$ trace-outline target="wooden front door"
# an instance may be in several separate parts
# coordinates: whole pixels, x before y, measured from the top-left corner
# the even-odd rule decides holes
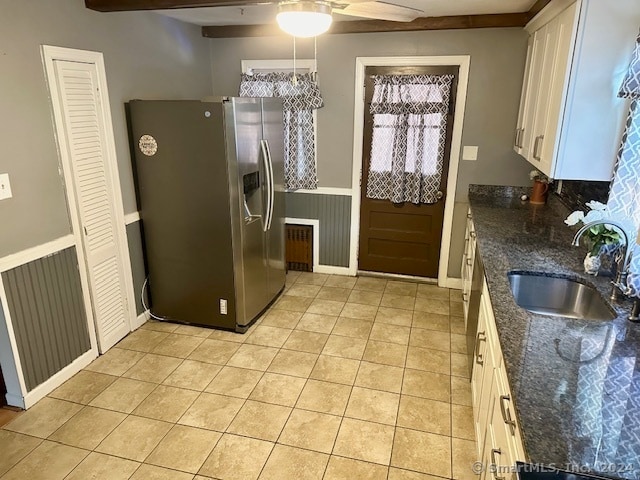
[[[361,189],[360,231],[358,261],[358,270],[437,278],[438,271],[444,212],[453,122],[454,102],[457,86],[458,66],[413,66],[411,67],[367,67],[365,73],[365,108]],[[367,197],[367,183],[369,179],[374,123],[374,118],[369,109],[373,96],[373,75],[421,75],[431,75],[454,74],[452,85],[446,124],[446,138],[444,152],[444,162],[440,184],[441,199],[434,204],[394,203],[389,200],[372,199]]]

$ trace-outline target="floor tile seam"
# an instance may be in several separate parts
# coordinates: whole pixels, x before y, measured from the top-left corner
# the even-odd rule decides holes
[[[297,377],[293,375],[286,374],[274,372],[265,371],[253,388],[249,394],[247,400],[255,401],[272,405],[282,406],[290,408],[295,408],[296,404],[308,382],[309,378],[310,377],[304,378],[305,381],[300,391],[297,396],[293,406],[283,405],[275,403],[268,402],[263,400],[259,400],[251,399],[251,395],[253,394],[261,380],[264,378],[267,373],[269,373],[273,375],[277,375],[289,377],[295,379],[299,379],[304,377]],[[315,369],[315,363],[314,366]]]
[[[237,399],[248,400],[249,396],[251,395],[259,383],[267,372],[267,370],[259,370],[241,367],[238,367],[230,365],[225,365],[220,370],[207,386],[202,393],[214,394],[217,395]],[[247,370],[255,372],[260,372],[261,374],[260,378],[258,379],[256,383],[247,397],[239,397],[227,394],[223,394],[216,392],[207,392],[206,390],[216,379],[225,367]],[[277,353],[274,357],[274,360],[277,355]],[[269,372],[270,373],[274,372]]]
[[[185,425],[179,425],[188,428],[197,428],[204,431],[213,431],[220,434],[218,438],[215,442],[213,446],[209,451],[206,457],[195,473],[188,471],[156,464],[154,463],[147,463],[147,461],[153,454],[164,440],[170,434],[173,429],[177,424],[173,424],[173,425],[160,440],[151,451],[140,464],[144,464],[151,465],[175,471],[187,473],[196,476],[200,470],[215,448],[224,434],[225,433],[214,430],[210,430],[202,428],[189,426]]]
[[[163,421],[170,423],[176,424],[193,405],[200,396],[206,392],[202,391],[198,393],[190,403],[188,407],[184,411],[175,422],[172,422],[152,417],[148,417],[143,415],[134,413],[157,389],[161,386],[166,386],[161,384],[157,388],[153,390],[150,394],[137,405],[131,413],[126,415],[132,415],[140,417]],[[172,388],[178,388],[177,386]],[[192,389],[188,391],[193,391]],[[189,389],[184,389],[187,390]]]
[[[334,453],[335,447],[342,423],[341,423],[333,445],[331,453],[324,452],[307,447],[298,446],[281,443],[278,440],[274,445],[274,450],[276,445],[302,450],[309,452],[323,455],[327,456],[327,466],[331,456],[333,456],[350,460],[354,460],[374,465],[379,465],[386,466],[387,468],[391,465],[389,464],[378,463],[360,459],[361,458],[350,457],[342,454],[338,454]],[[292,479],[285,479],[288,480],[294,480]],[[268,461],[265,462],[265,466]]]
[[[89,407],[110,412],[119,413],[125,416],[119,421],[117,425],[110,430],[98,443],[94,449],[90,449],[93,451],[117,428],[128,418],[131,414],[123,412],[107,409],[100,407],[96,407],[88,405],[84,405],[82,409],[81,409],[72,416],[61,425],[52,433],[45,440],[55,441],[64,444],[64,442],[49,439],[65,426],[74,418],[78,415],[83,411],[85,407]],[[73,445],[68,445],[77,448],[84,448]]]
[[[43,439],[41,443],[39,444],[27,454],[23,457],[17,462],[8,469],[5,473],[0,476],[0,479],[4,478],[8,474],[16,467],[21,463],[29,456],[45,441],[49,441],[49,442],[57,444],[61,446],[68,447],[68,445],[60,443],[60,442]],[[78,447],[71,447],[81,450],[86,451],[87,453],[78,464],[74,466],[72,470],[64,477],[65,479],[69,477],[74,470],[90,455],[93,451]]]
[[[281,442],[281,438],[287,424],[292,414],[295,409],[294,407],[291,411],[289,416],[283,426],[275,442],[274,441],[275,445],[281,445],[300,449],[323,454],[327,455],[331,455],[331,452],[328,453],[308,447],[304,447],[296,445],[293,445]],[[333,442],[332,451],[338,436],[343,417],[338,415],[329,414],[325,412],[318,412],[310,410],[298,409],[307,412],[316,413],[322,415],[328,415],[341,418],[341,422]]]
[[[441,403],[449,405],[454,405],[450,402],[446,402],[444,401],[431,398],[416,396],[418,395],[413,395],[405,393],[400,393],[401,398],[402,397],[409,397],[424,400],[428,400],[428,401]]]

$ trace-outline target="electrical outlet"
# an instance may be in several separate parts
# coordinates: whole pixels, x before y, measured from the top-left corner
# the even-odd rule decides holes
[[[463,149],[462,156],[462,160],[472,161],[476,161],[477,160],[478,152],[478,146],[464,146]]]
[[[220,303],[219,301],[220,307],[220,314],[225,315],[227,315],[228,311],[227,310],[227,300],[225,299],[220,299]]]
[[[9,175],[5,173],[6,174],[0,174],[0,200],[12,198],[12,193],[9,179]]]

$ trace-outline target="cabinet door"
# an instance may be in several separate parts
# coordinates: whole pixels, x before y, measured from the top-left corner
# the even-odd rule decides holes
[[[534,40],[534,35],[530,35],[528,41],[524,76],[520,102],[516,129],[514,137],[514,150],[523,156],[524,144],[524,134],[526,127],[526,114],[528,105],[531,101],[532,87],[531,79],[530,78],[532,74],[532,60]]]
[[[525,95],[522,117],[522,130],[520,134],[520,154],[529,161],[532,162],[533,132],[536,113],[536,108],[539,100],[544,58],[547,38],[546,33],[546,28],[544,27],[532,35],[530,39],[531,45],[531,50],[528,77],[527,92]]]
[[[511,444],[508,431],[502,419],[499,402],[499,398],[497,395],[490,413],[491,420],[487,434],[491,439],[491,448],[489,452],[485,452],[485,456],[488,460],[488,468],[487,479],[494,480],[516,480],[515,468],[514,467],[516,459]]]
[[[573,32],[576,4],[573,4],[539,30],[545,35],[545,44],[538,98],[533,125],[529,161],[541,171],[547,175],[553,178],[557,132],[560,120],[568,76],[568,67],[570,59],[570,48],[572,44]]]
[[[565,160],[556,157],[556,146],[559,135],[559,130],[564,110],[569,73],[569,66],[572,59],[572,51],[575,17],[577,5],[574,3],[560,14],[556,19],[556,35],[557,39],[555,45],[553,70],[551,74],[551,83],[548,98],[547,119],[543,133],[543,139],[539,142],[538,153],[543,171],[551,177],[555,177],[556,163]]]
[[[541,65],[540,76],[537,99],[535,107],[530,139],[529,140],[529,155],[527,158],[534,166],[544,173],[550,175],[550,166],[541,160],[542,146],[544,142],[544,138],[549,120],[549,98],[551,90],[554,66],[556,60],[555,55],[558,39],[558,20],[556,16],[553,20],[536,32],[536,36],[540,36],[540,41],[543,48],[535,52],[543,57],[540,59]]]

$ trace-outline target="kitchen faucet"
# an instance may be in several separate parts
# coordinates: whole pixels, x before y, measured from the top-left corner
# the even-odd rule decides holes
[[[582,235],[592,227],[601,224],[612,225],[618,229],[622,234],[624,238],[624,244],[620,246],[620,252],[616,255],[617,271],[616,279],[613,283],[612,281],[613,287],[611,295],[611,300],[616,301],[626,287],[626,281],[628,274],[629,267],[628,248],[628,236],[623,226],[617,222],[607,219],[602,219],[587,223],[580,228],[573,238],[572,245],[577,246]]]

